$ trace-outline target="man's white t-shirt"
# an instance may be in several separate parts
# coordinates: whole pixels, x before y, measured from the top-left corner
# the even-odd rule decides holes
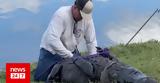
[[[41,42],[40,48],[43,48],[47,50],[53,54],[58,54],[62,57],[64,58],[68,57],[72,57],[73,55],[72,53],[76,48],[79,43],[82,39],[83,37],[86,41],[86,45],[88,50],[89,55],[96,54],[96,48],[97,44],[95,30],[93,20],[92,18],[88,19],[89,18],[84,18],[80,21],[75,24],[75,22],[73,18],[71,10],[71,6],[65,6],[60,8],[59,8],[55,13],[52,18],[47,29],[43,35]],[[76,27],[76,31],[74,35],[73,33],[74,27]]]

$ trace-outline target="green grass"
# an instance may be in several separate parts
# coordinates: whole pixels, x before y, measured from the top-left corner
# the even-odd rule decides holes
[[[126,46],[123,44],[122,44],[115,46],[111,47],[110,49],[121,61],[134,67],[140,70],[146,74],[154,78],[160,82],[160,42],[159,42],[155,40],[150,40],[150,41],[142,43],[136,43],[130,44],[127,46]],[[37,83],[33,81],[33,70],[35,69],[36,65],[36,63],[32,63],[34,64],[31,64],[31,80],[32,82],[30,83]],[[0,72],[0,83],[5,83],[5,72]]]
[[[0,83],[5,83],[5,79],[0,79]]]
[[[151,76],[156,79],[160,82],[160,42],[154,40],[150,40],[150,41],[143,43],[135,43],[128,45],[130,46],[126,46],[122,44],[121,44],[117,46],[113,47],[110,48],[113,53],[117,55],[117,56],[121,61],[134,67],[140,70],[146,74],[150,76]]]
[[[6,72],[2,71],[0,73],[0,83],[5,83],[5,73]]]

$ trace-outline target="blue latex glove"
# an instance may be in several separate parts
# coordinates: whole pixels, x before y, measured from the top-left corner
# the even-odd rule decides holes
[[[103,49],[99,47],[95,47],[97,48],[97,53],[102,56],[105,57],[109,57],[110,55],[109,50],[110,49],[106,48]]]

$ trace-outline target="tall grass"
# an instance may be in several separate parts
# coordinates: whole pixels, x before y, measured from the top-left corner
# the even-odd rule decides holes
[[[119,46],[112,47],[110,48],[113,53],[117,55],[117,56],[121,61],[134,67],[140,70],[146,74],[150,76],[151,76],[156,79],[160,82],[160,42],[159,42],[155,40],[150,40],[150,41],[143,43],[134,43],[127,46],[126,46],[123,44],[117,45]]]

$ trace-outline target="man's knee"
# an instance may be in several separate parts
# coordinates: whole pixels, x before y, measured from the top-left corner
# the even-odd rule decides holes
[[[42,49],[40,50],[40,54],[39,58],[40,56],[37,67],[34,74],[34,80],[37,81],[46,81],[46,80],[48,76],[51,71],[51,70],[56,63],[60,61],[61,61],[62,58],[58,55],[56,54],[54,55],[48,51],[44,49]]]

